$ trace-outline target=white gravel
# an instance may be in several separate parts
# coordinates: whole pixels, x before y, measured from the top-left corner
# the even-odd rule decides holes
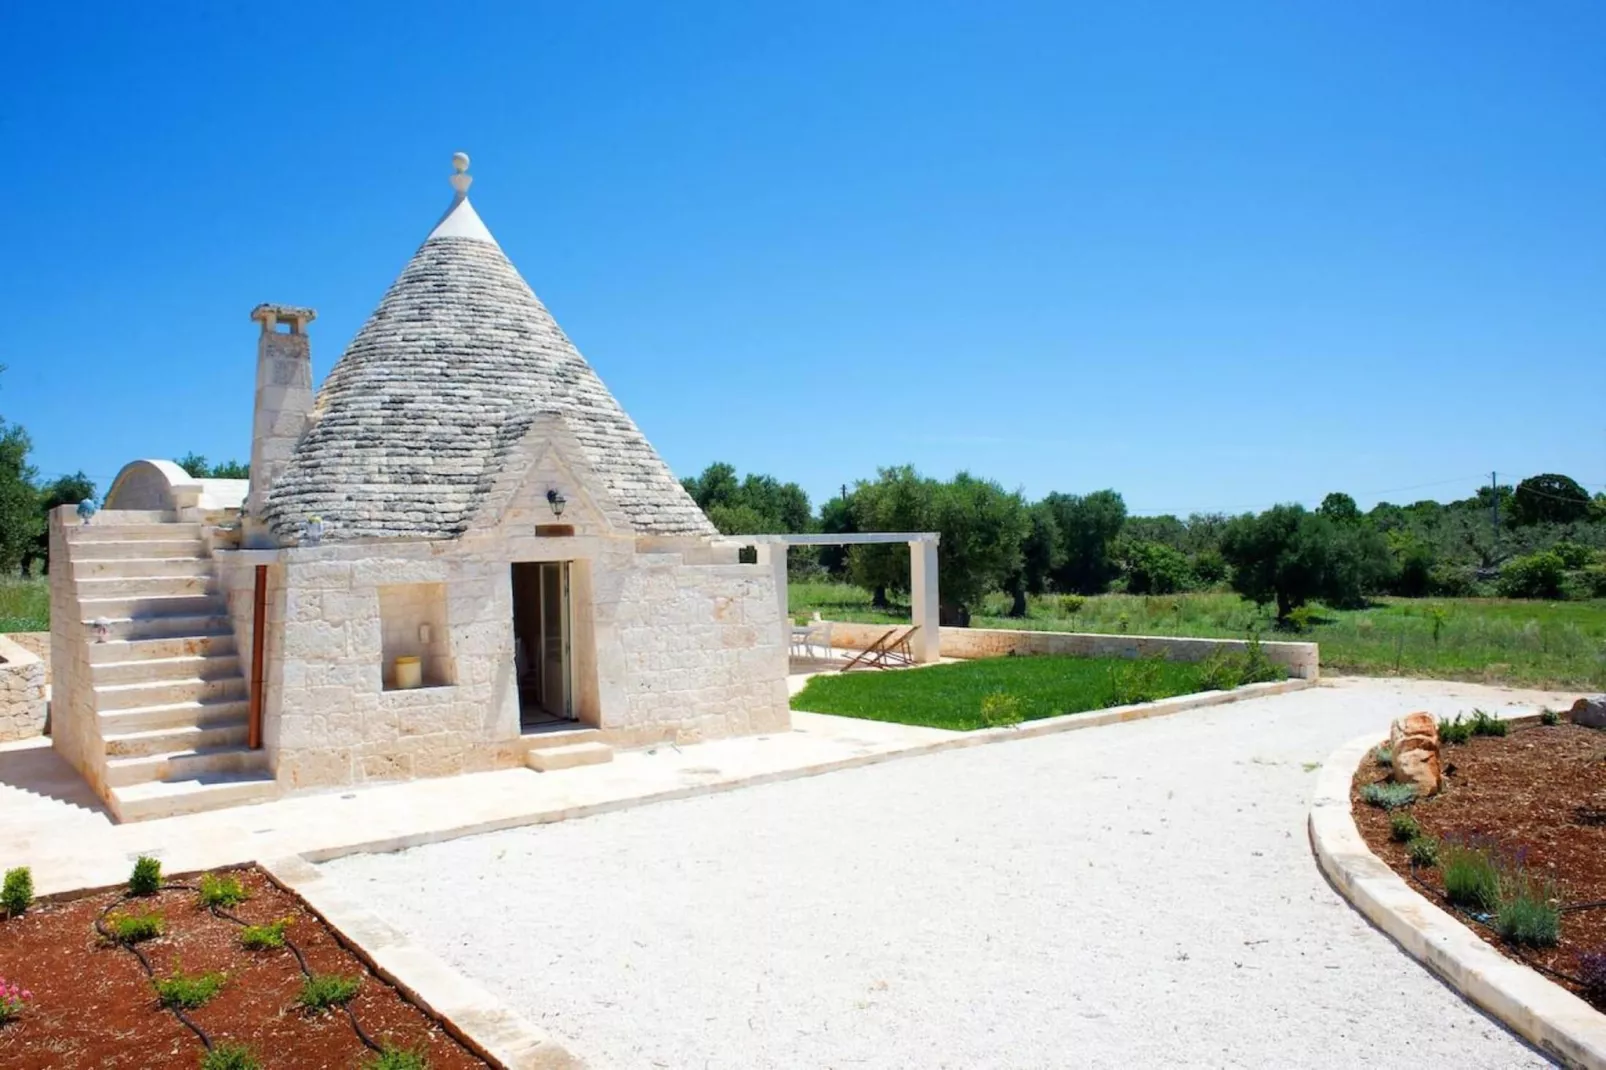
[[[601,1068],[1178,1067],[1545,1066],[1550,1064],[1460,999],[1353,912],[1319,875],[1304,829],[1315,764],[1343,741],[1416,707],[1439,713],[1534,700],[1532,696],[1454,685],[1352,681],[1318,690],[1094,730],[940,754],[718,795],[328,864],[327,870],[365,893],[373,908]]]

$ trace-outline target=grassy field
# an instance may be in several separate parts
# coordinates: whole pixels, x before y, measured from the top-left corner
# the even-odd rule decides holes
[[[1203,691],[1200,665],[1176,662],[1045,656],[1026,658],[995,658],[933,666],[911,671],[816,675],[791,702],[795,709],[875,720],[967,731],[986,726],[985,699],[1003,693],[1013,698],[1012,719],[1030,720]]]
[[[1257,627],[1266,640],[1297,639],[1320,643],[1323,672],[1338,674],[1387,675],[1456,679],[1563,689],[1606,689],[1606,601],[1548,602],[1490,599],[1382,599],[1364,610],[1340,611],[1318,607],[1310,629],[1300,634],[1276,632],[1270,614],[1228,592],[1163,596],[1103,595],[1082,600],[1079,606],[1055,596],[1031,599],[1026,619],[1008,618],[1008,599],[994,595],[971,620],[974,627],[1237,638]],[[800,583],[791,586],[790,603],[793,613],[802,616],[817,609],[826,618],[851,621],[908,621],[908,607],[894,607],[892,614],[872,610],[868,593],[846,584]]]
[[[28,580],[8,578],[0,581],[0,633],[38,631],[47,631],[49,627],[49,608],[48,581],[42,577]]]

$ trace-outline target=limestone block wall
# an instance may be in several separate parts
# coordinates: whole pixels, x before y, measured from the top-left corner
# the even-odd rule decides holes
[[[1232,653],[1243,653],[1249,644],[1242,640],[991,629],[940,628],[940,655],[946,657],[965,659],[1013,655],[1058,654],[1097,657],[1137,658],[1155,656],[1184,661],[1202,661],[1222,650]],[[1287,669],[1292,678],[1319,680],[1319,644],[1278,641],[1259,644],[1269,660]],[[832,622],[832,646],[850,649],[863,649],[887,631],[890,625]]]
[[[47,631],[41,632],[23,632],[5,633],[1,638],[8,639],[39,659],[43,665],[46,685],[50,685],[51,679],[49,659],[51,640],[51,633]]]
[[[603,710],[605,735],[625,746],[660,741],[690,742],[739,735],[787,730],[790,724],[786,678],[788,667],[778,602],[769,568],[763,565],[687,564],[679,554],[634,554],[633,568],[603,568],[597,593],[599,676],[619,680],[617,699]]]
[[[0,742],[31,738],[42,733],[46,721],[45,669],[43,660],[4,636],[0,636]]]
[[[394,545],[303,548],[286,554],[281,589],[270,602],[265,674],[264,742],[279,781],[289,788],[442,775],[510,766],[521,760],[516,687],[512,671],[512,612],[508,565],[439,553],[439,544],[407,543]],[[380,590],[400,585],[442,585],[446,593],[441,643],[455,664],[454,683],[411,690],[385,690],[384,633]]]

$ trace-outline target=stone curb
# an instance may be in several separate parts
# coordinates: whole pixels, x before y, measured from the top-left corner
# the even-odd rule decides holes
[[[1322,765],[1309,817],[1309,835],[1318,863],[1339,893],[1384,933],[1464,996],[1564,1066],[1606,1070],[1606,1017],[1565,989],[1494,949],[1454,917],[1414,890],[1368,848],[1353,819],[1349,794],[1354,773],[1370,751],[1387,735],[1357,737],[1334,752]]]
[[[1231,691],[1209,691],[1143,704],[1114,708],[1097,713],[1079,713],[1027,722],[1022,725],[953,733],[951,737],[901,748],[761,773],[559,809],[527,812],[463,825],[303,851],[300,857],[317,864],[357,854],[386,853],[482,834],[621,811],[661,802],[681,800],[953,750],[1025,739],[1174,714],[1189,710],[1274,696],[1318,686],[1318,682],[1294,678],[1276,682],[1246,685]]]
[[[524,1021],[491,993],[460,974],[362,906],[347,891],[300,855],[256,863],[274,882],[302,899],[335,933],[341,942],[379,975],[440,1022],[451,1035],[494,1066],[512,1070],[579,1070],[586,1065],[541,1031]]]

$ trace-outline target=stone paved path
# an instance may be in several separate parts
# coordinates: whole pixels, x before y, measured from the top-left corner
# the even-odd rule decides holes
[[[1348,1067],[1382,1065],[1512,1068],[1549,1064],[1453,994],[1354,913],[1319,876],[1304,831],[1314,764],[1342,742],[1415,707],[1442,714],[1539,702],[1543,696],[1466,685],[1345,681],[1341,685],[1135,723],[923,757],[719,795],[328,864],[333,875],[365,893],[373,908],[600,1067],[952,1067]]]

